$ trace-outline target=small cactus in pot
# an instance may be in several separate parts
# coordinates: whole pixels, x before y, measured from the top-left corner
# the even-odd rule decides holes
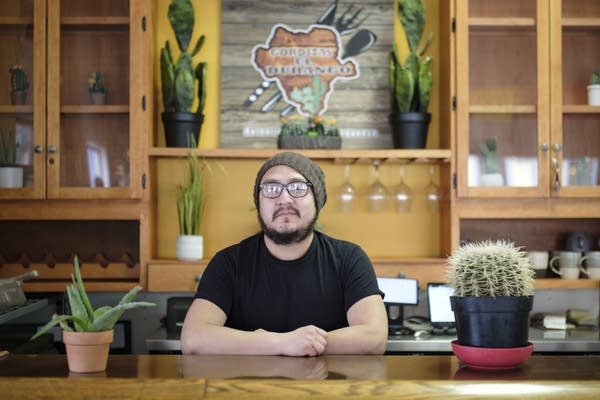
[[[25,104],[26,100],[26,91],[29,87],[29,84],[26,72],[24,70],[21,66],[15,65],[9,69],[10,76],[11,92],[11,96],[12,104],[19,105]]]
[[[104,79],[100,71],[93,71],[88,81],[88,88],[90,95],[91,100],[93,104],[100,105],[106,103],[106,98],[107,90],[105,86]]]

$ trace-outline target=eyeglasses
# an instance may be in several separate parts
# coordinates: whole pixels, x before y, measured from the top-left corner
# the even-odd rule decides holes
[[[292,198],[300,198],[304,197],[308,194],[309,189],[312,185],[309,182],[296,181],[285,184],[274,182],[269,182],[261,184],[260,187],[262,193],[265,198],[274,199],[279,197],[282,194],[284,187]]]

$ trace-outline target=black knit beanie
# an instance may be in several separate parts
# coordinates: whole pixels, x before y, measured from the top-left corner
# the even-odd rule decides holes
[[[317,163],[298,153],[290,152],[283,152],[277,154],[266,161],[257,173],[254,189],[254,200],[256,208],[259,209],[259,201],[260,183],[265,173],[271,168],[278,165],[285,165],[296,170],[301,174],[311,183],[314,196],[317,213],[320,211],[326,202],[327,196],[324,173]]]

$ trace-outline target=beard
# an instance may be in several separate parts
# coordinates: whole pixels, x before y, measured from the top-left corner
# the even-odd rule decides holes
[[[258,216],[260,224],[265,235],[275,243],[279,245],[286,245],[294,243],[298,243],[302,241],[312,234],[314,230],[314,226],[316,222],[317,218],[316,214],[307,225],[288,232],[280,232],[275,229],[268,227],[259,211]],[[282,210],[275,210],[273,218],[274,219]],[[294,210],[297,214],[299,217],[299,211]]]

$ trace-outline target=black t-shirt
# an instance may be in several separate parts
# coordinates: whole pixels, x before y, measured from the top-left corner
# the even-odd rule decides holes
[[[227,317],[225,326],[249,332],[260,328],[276,332],[288,332],[303,326],[312,324],[328,331],[348,326],[346,311],[360,299],[375,294],[384,295],[379,289],[373,267],[365,252],[358,246],[349,242],[335,239],[316,231],[307,253],[300,258],[292,261],[283,261],[272,256],[266,247],[262,233],[250,237],[217,253],[209,263],[201,279],[195,297],[209,300],[222,309]]]

